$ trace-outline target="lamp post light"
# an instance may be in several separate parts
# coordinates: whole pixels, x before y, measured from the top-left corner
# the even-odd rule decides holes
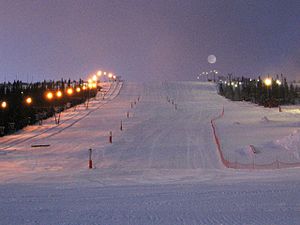
[[[72,95],[74,91],[73,90],[72,88],[69,88],[67,89],[67,93],[70,97]]]
[[[81,92],[81,88],[79,87],[77,87],[76,90],[77,93],[80,93]]]
[[[30,106],[32,105],[33,101],[31,97],[27,96],[25,99],[25,104],[29,107],[27,108],[32,108]],[[28,116],[27,125],[31,123],[31,118],[32,120],[31,116]],[[29,114],[31,110],[29,109],[28,109],[29,111],[28,110]]]
[[[268,77],[268,78],[265,79],[264,82],[267,87],[271,86],[272,82],[272,79]]]
[[[96,73],[94,76],[93,74],[92,81],[97,82],[98,79]]]
[[[60,121],[60,111],[59,109],[58,115],[57,117],[56,112],[53,101],[52,101],[54,98],[54,94],[50,91],[49,90],[46,94],[46,96],[47,100],[51,101],[50,109],[52,110],[54,115],[55,123],[56,124],[58,125]],[[62,96],[62,95],[61,91],[57,91],[56,93],[56,97],[59,98],[63,97]]]
[[[268,98],[269,102],[271,97],[270,94],[270,88],[272,84],[272,79],[268,77],[268,79],[267,77],[264,81],[265,86],[266,84],[268,96]]]
[[[59,98],[61,98],[63,94],[62,93],[59,89],[56,93],[56,97]]]
[[[32,103],[32,98],[31,97],[27,97],[25,100],[25,101],[27,105],[31,105]]]
[[[8,105],[6,101],[2,101],[4,102],[1,102],[1,107],[2,109],[6,109]]]
[[[46,97],[48,100],[52,100],[54,97],[53,93],[50,91],[46,93]]]
[[[276,83],[279,87],[282,83],[281,81],[277,79],[276,82]]]
[[[0,121],[0,136],[3,136],[5,133],[5,126],[1,125],[4,124],[4,120],[5,122],[4,117],[3,119],[1,114]],[[0,105],[0,108],[4,111],[8,106],[7,102],[6,101],[2,101]]]
[[[111,73],[110,74],[109,72],[108,77],[110,80],[113,78],[113,74]]]
[[[213,74],[214,78],[213,77],[214,81],[215,83],[216,81],[216,76],[218,73],[218,71],[217,70],[213,70]]]
[[[93,87],[93,83],[88,83],[88,96],[86,104],[86,110],[87,110],[89,106],[90,92]]]

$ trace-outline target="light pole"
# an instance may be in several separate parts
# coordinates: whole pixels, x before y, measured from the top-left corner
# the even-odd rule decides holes
[[[216,74],[218,74],[218,71],[217,70],[213,70],[214,82],[216,82]]]
[[[272,84],[272,79],[268,77],[268,78],[265,79],[264,82],[267,88],[268,92],[268,98],[270,98],[270,93],[269,89]]]
[[[0,107],[3,111],[7,108],[8,105],[6,101],[2,101]],[[5,133],[5,126],[2,126],[1,124],[0,129],[0,136],[3,136]],[[0,119],[1,121],[0,123],[4,125],[4,121],[6,120],[3,120],[2,122],[2,114]]]
[[[51,103],[50,108],[53,112],[55,121],[55,125],[56,124],[58,125],[60,122],[60,117],[61,111],[62,110],[58,109],[58,116],[56,115],[56,111],[53,100],[54,100],[54,94],[50,91],[49,90],[46,94],[46,99],[50,101]],[[56,94],[56,96],[58,99],[62,97],[62,93],[61,91],[57,91]]]
[[[265,84],[267,88],[268,98],[268,102],[269,106],[271,104],[270,97],[271,99],[270,92],[270,88],[272,84],[272,79],[268,77],[264,80],[264,84]]]

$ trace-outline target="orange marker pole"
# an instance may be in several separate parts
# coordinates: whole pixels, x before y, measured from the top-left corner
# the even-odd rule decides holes
[[[93,166],[92,163],[93,165],[92,160],[92,150],[90,147],[89,152],[89,169],[92,169],[93,167]]]

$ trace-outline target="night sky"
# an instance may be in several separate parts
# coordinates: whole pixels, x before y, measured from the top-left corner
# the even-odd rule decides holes
[[[31,0],[0,0],[0,81],[19,79],[24,81],[67,78],[77,79],[80,77],[84,78],[98,69],[106,70],[122,76],[125,80],[196,80],[197,75],[203,71],[217,69],[223,74],[232,73],[236,76],[248,76],[255,77],[259,75],[282,73],[287,76],[289,80],[294,79],[300,80],[300,1],[296,0],[215,0],[121,0],[117,1],[85,0]],[[217,57],[217,61],[214,65],[207,62],[207,56],[213,54]]]

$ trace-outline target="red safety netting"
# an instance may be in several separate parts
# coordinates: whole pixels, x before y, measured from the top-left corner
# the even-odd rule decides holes
[[[282,162],[278,160],[275,161],[268,164],[257,164],[253,161],[252,163],[240,163],[236,161],[234,162],[225,159],[223,152],[221,148],[221,143],[216,131],[216,126],[215,121],[223,117],[224,115],[224,106],[220,115],[212,119],[211,120],[211,124],[214,138],[221,161],[225,167],[229,168],[238,169],[279,169],[283,168],[300,167],[300,162],[289,162],[291,163],[286,162]]]

